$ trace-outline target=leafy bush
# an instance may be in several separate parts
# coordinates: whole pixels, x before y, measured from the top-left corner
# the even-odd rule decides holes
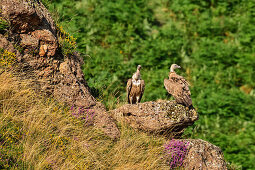
[[[62,54],[65,56],[72,55],[76,48],[76,39],[63,29],[63,27],[57,24],[57,32],[58,38],[60,45],[60,46],[62,50]]]

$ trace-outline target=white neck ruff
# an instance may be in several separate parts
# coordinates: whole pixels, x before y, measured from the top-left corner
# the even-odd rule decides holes
[[[139,80],[132,79],[132,84],[138,86],[140,85],[141,81]]]

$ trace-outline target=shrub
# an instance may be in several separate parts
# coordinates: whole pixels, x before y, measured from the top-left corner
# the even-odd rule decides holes
[[[76,48],[76,39],[63,29],[63,27],[57,24],[57,33],[61,49],[62,49],[62,52],[64,56],[72,55]]]
[[[3,34],[7,31],[8,27],[8,22],[4,19],[1,17],[0,18],[0,33]],[[1,13],[1,9],[0,11]]]
[[[0,66],[3,67],[7,68],[11,67],[14,63],[16,59],[16,55],[14,53],[10,52],[9,51],[4,49],[0,49]]]

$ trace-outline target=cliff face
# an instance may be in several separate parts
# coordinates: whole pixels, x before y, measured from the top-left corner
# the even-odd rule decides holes
[[[35,89],[45,94],[52,96],[61,102],[67,103],[68,105],[78,109],[81,108],[87,108],[94,109],[96,114],[95,116],[94,123],[113,139],[119,136],[119,132],[116,126],[110,117],[106,114],[105,109],[90,93],[89,88],[86,83],[81,67],[83,61],[79,54],[73,51],[70,52],[63,55],[64,49],[60,47],[59,37],[56,35],[61,34],[61,30],[57,30],[55,25],[49,13],[42,3],[29,1],[3,0],[1,2],[1,16],[10,22],[10,28],[8,34],[4,35],[0,34],[0,48],[16,54],[17,63],[13,70],[23,79],[33,79]],[[66,37],[64,38],[68,39],[71,37]]]
[[[2,16],[10,22],[11,29],[7,37],[0,37],[4,43],[1,43],[1,48],[5,48],[6,46],[12,49],[11,51],[16,53],[17,59],[19,63],[19,70],[29,77],[33,76],[42,91],[53,95],[58,99],[71,105],[77,106],[90,107],[95,105],[96,101],[93,96],[89,92],[89,90],[83,78],[82,70],[80,69],[82,62],[78,54],[74,54],[64,57],[60,51],[58,39],[56,35],[56,28],[52,19],[44,6],[40,3],[30,3],[25,1],[5,0],[2,3]],[[14,50],[12,43],[13,44],[20,49],[21,53]]]

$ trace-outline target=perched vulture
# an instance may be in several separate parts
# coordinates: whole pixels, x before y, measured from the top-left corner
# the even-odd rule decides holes
[[[126,87],[127,93],[128,103],[131,104],[136,104],[140,102],[144,92],[145,86],[144,80],[141,79],[140,71],[141,67],[141,65],[138,65],[137,70],[134,74],[133,73],[132,79],[128,79],[127,84],[127,89]]]
[[[190,109],[194,107],[192,105],[191,94],[189,88],[189,83],[181,76],[177,74],[174,70],[177,68],[182,68],[176,64],[172,64],[170,68],[169,79],[164,79],[164,85],[169,94],[170,94],[175,98],[176,102],[190,108]]]

